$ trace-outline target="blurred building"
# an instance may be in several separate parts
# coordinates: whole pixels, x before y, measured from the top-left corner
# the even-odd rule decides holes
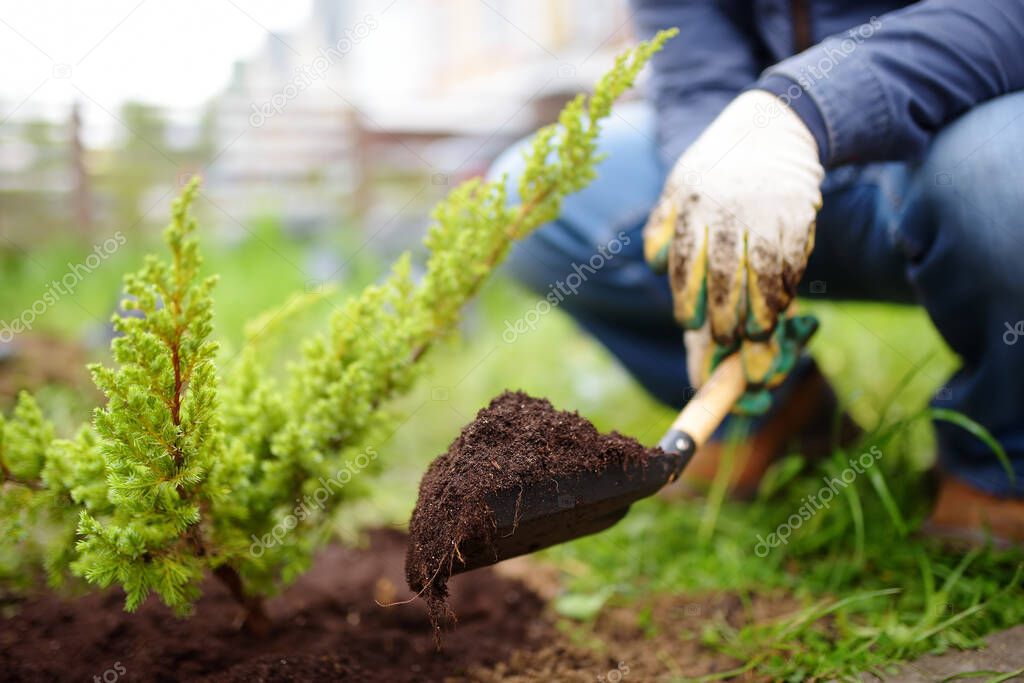
[[[279,219],[291,233],[325,235],[348,224],[357,243],[385,249],[418,239],[429,208],[458,181],[482,173],[500,149],[554,118],[566,98],[591,86],[630,37],[626,0],[314,0],[311,15],[291,32],[267,35],[259,49],[236,64],[230,79],[206,107],[173,109],[132,102],[105,104],[109,111],[84,118],[69,104],[0,102],[7,116],[0,127],[0,234],[13,244],[26,244],[58,233],[65,238],[71,225],[87,239],[90,231],[133,230],[163,225],[167,200],[188,174],[204,174],[203,220],[232,236],[244,237],[261,218]]]
[[[207,172],[209,190],[230,214],[245,220],[260,212],[281,215],[286,224],[302,231],[337,223],[338,216],[358,215],[368,231],[401,235],[407,223],[421,224],[426,210],[454,182],[482,172],[494,155],[512,141],[552,119],[567,98],[592,84],[630,36],[625,0],[475,0],[316,0],[310,19],[297,31],[267,38],[260,52],[237,64],[232,81],[214,104],[217,155]]]

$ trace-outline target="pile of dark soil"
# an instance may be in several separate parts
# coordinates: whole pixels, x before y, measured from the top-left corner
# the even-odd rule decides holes
[[[501,491],[514,491],[549,478],[603,470],[613,463],[627,464],[647,458],[650,452],[635,440],[617,433],[602,434],[586,419],[575,412],[558,411],[546,400],[531,397],[521,392],[505,392],[496,398],[467,425],[446,452],[431,464],[421,483],[417,505],[410,521],[410,540],[406,560],[406,577],[411,589],[425,598],[438,639],[443,623],[454,619],[454,612],[446,606],[447,585],[460,544],[472,539],[492,546],[495,526],[492,512],[485,499],[488,495]]]
[[[488,670],[519,649],[535,650],[554,636],[551,624],[542,618],[542,600],[518,583],[486,570],[465,575],[453,583],[452,599],[463,620],[444,653],[436,652],[422,602],[382,609],[374,601],[393,602],[402,593],[402,558],[406,545],[405,535],[394,532],[373,532],[369,549],[326,548],[310,571],[267,607],[274,626],[265,638],[253,638],[238,629],[239,608],[218,581],[207,582],[193,619],[179,620],[152,598],[133,615],[123,612],[123,594],[115,589],[64,602],[51,594],[5,605],[0,627],[0,678],[6,681],[116,680],[153,681],[293,681],[332,680],[429,681],[464,678],[471,669]]]

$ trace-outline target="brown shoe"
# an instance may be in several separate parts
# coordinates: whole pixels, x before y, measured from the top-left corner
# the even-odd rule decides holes
[[[731,471],[728,482],[729,495],[734,499],[747,500],[752,499],[769,465],[789,452],[799,452],[811,460],[826,457],[833,447],[833,433],[838,405],[834,392],[816,364],[812,360],[800,373],[763,425],[750,439],[740,443],[728,443],[718,440],[710,441],[698,450],[678,481],[661,491],[666,498],[675,499],[701,494],[709,488],[728,449],[733,448]],[[851,443],[861,431],[845,413],[840,419],[839,442],[844,445]]]
[[[930,516],[921,531],[925,534],[939,539],[974,545],[980,545],[991,542],[1001,546],[1024,545],[1024,499],[1014,498],[1000,498],[986,493],[962,481],[946,475],[940,478],[937,498]]]

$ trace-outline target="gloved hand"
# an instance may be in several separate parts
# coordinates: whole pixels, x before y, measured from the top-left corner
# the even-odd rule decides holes
[[[668,269],[677,320],[688,330],[708,329],[686,335],[691,381],[698,387],[715,363],[708,360],[743,346],[748,382],[756,388],[781,379],[778,371],[786,369],[771,356],[785,345],[772,336],[778,319],[792,301],[814,243],[814,219],[821,202],[820,185],[824,175],[814,138],[800,118],[773,94],[757,90],[743,93],[730,103],[678,160],[644,229],[645,257],[655,270]],[[796,330],[783,330],[784,335],[794,335]]]
[[[818,321],[813,315],[796,315],[779,319],[774,331],[766,341],[738,340],[735,344],[721,345],[712,342],[708,324],[697,330],[687,331],[684,336],[687,351],[688,373],[695,388],[703,385],[720,362],[738,350],[748,386],[746,391],[731,412],[747,415],[762,415],[771,407],[771,397],[768,390],[782,382],[796,364],[806,343],[818,328]]]

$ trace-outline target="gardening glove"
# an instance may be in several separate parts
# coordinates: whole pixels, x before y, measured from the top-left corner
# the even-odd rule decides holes
[[[732,412],[744,415],[763,415],[771,406],[771,396],[768,390],[780,384],[797,363],[805,346],[818,327],[818,320],[812,315],[797,315],[790,317],[782,316],[768,339],[764,341],[752,341],[741,338],[731,345],[721,345],[713,342],[708,322],[697,330],[688,330],[684,335],[687,356],[688,374],[694,389],[702,386],[722,360],[738,350],[747,383],[747,390],[734,406]]]
[[[719,348],[710,350],[712,359],[739,349],[744,339],[758,344],[743,350],[748,383],[756,389],[782,379],[790,364],[769,356],[793,345],[772,337],[777,321],[793,299],[814,242],[814,219],[821,202],[820,185],[824,175],[814,138],[800,118],[772,93],[750,90],[737,97],[684,153],[673,169],[644,230],[645,257],[656,271],[668,270],[673,296],[675,317],[688,331],[708,327],[702,334],[688,335],[691,379],[697,386],[703,378],[696,370],[715,366],[704,359],[712,342]],[[783,330],[783,335],[795,335],[799,330]]]

